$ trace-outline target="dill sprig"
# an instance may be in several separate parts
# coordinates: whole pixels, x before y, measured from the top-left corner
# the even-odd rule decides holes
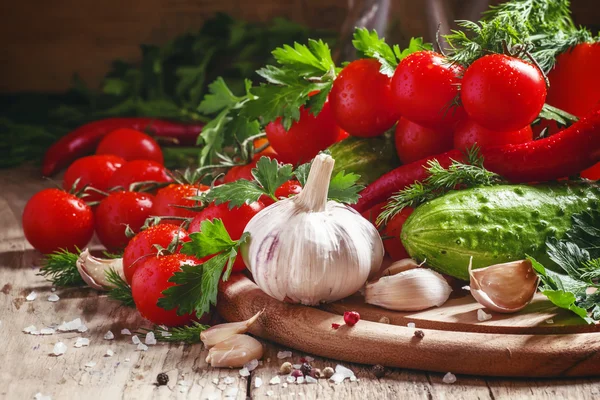
[[[64,249],[61,249],[45,256],[42,261],[42,265],[38,274],[39,275],[52,282],[53,285],[59,287],[77,286],[86,285],[78,271],[76,263],[78,258],[79,248],[75,254]]]
[[[200,334],[211,326],[201,324],[193,320],[191,325],[182,326],[169,329],[161,326],[156,326],[152,329],[147,329],[143,328],[141,334],[145,334],[149,332],[153,332],[157,341],[164,342],[183,342],[187,344],[194,344],[200,342]]]
[[[473,146],[466,154],[466,163],[453,160],[448,168],[444,168],[437,159],[428,160],[426,169],[430,175],[422,182],[416,182],[392,196],[377,220],[377,225],[385,223],[407,207],[414,207],[440,196],[454,189],[481,186],[491,186],[502,182],[502,178],[497,174],[487,170],[483,165],[483,159],[477,146]]]
[[[133,299],[131,287],[112,267],[105,272],[105,274],[108,282],[114,286],[114,287],[109,290],[108,295],[110,298],[116,300],[120,302],[125,306],[135,308],[135,304]]]
[[[451,48],[447,57],[452,62],[467,66],[477,59],[489,53],[504,53],[505,47],[514,52],[516,56],[527,59],[530,54],[544,72],[548,72],[554,65],[556,56],[578,43],[594,41],[592,34],[584,28],[577,28],[574,24],[571,17],[569,0],[513,0],[492,7],[486,12],[479,23],[468,21],[456,21],[463,30],[456,30],[444,37]]]

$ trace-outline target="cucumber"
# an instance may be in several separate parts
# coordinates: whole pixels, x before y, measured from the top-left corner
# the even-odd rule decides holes
[[[526,255],[532,256],[545,265],[554,265],[547,256],[545,242],[548,237],[562,238],[572,225],[571,215],[588,210],[599,210],[600,188],[596,183],[570,183],[529,186],[525,185],[505,185],[476,188],[452,192],[419,206],[406,221],[402,230],[401,239],[409,255],[419,261],[426,260],[427,265],[441,272],[467,281],[469,258],[473,256],[473,269],[506,262],[524,259]]]
[[[370,138],[366,138],[350,137],[329,147],[328,149],[335,161],[333,175],[341,171],[356,173],[361,176],[358,183],[364,185],[368,185],[384,174],[401,165],[397,156],[393,139],[389,133],[378,137]]]

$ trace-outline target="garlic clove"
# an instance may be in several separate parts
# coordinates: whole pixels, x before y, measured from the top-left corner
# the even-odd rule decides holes
[[[418,268],[422,265],[416,263],[416,261],[411,258],[406,258],[393,262],[389,267],[382,271],[381,276],[389,276],[393,275],[412,269]]]
[[[259,341],[248,335],[239,334],[235,334],[227,339],[218,343],[209,350],[206,360],[212,367],[242,367],[247,363],[255,359],[258,360],[262,358],[264,349],[262,345]]]
[[[106,279],[106,270],[113,269],[118,273],[121,278],[125,279],[123,268],[123,258],[108,259],[104,259],[92,256],[87,248],[81,252],[77,261],[76,262],[77,268],[83,280],[91,287],[98,290],[106,290],[115,286]]]
[[[472,270],[472,257],[469,264],[470,284],[470,290],[472,295],[478,303],[493,311],[504,313],[513,313],[522,309],[530,303],[537,290],[539,279],[533,268],[530,260],[522,260],[506,263],[493,265],[488,267]]]
[[[200,338],[206,348],[210,348],[236,334],[244,334],[248,329],[259,317],[264,312],[264,308],[248,320],[238,322],[226,323],[213,326],[205,331],[201,332]]]
[[[385,276],[374,282],[366,284],[365,295],[365,299],[366,303],[376,305],[388,309],[399,311],[417,311],[444,304],[449,297],[452,290],[450,286],[444,278],[438,273],[429,269],[421,268],[416,268],[397,273],[396,275]]]

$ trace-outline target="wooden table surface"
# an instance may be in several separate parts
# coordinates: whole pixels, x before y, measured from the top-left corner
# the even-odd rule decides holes
[[[56,289],[60,299],[57,303],[46,301],[52,286],[36,274],[39,256],[24,239],[21,227],[21,214],[27,199],[37,191],[53,184],[42,180],[34,167],[0,171],[0,337],[3,349],[0,361],[0,399],[33,399],[38,391],[54,399],[218,399],[222,398],[325,399],[514,399],[522,398],[551,399],[591,399],[600,397],[600,378],[548,380],[524,380],[458,376],[454,384],[442,383],[443,374],[398,369],[392,370],[382,379],[376,379],[370,372],[370,366],[341,363],[355,372],[359,380],[336,385],[322,379],[316,384],[269,385],[269,380],[276,375],[283,360],[276,359],[278,351],[288,350],[266,341],[263,363],[246,378],[240,377],[238,369],[212,369],[205,362],[206,352],[201,345],[160,345],[150,346],[146,352],[137,351],[130,336],[120,335],[121,329],[128,328],[133,332],[146,325],[136,312],[125,308],[92,290],[86,289]],[[39,329],[80,317],[90,330],[83,333],[58,333],[38,336],[22,333],[22,329],[33,324]],[[60,340],[69,347],[65,354],[58,357],[51,355],[54,344]],[[167,386],[155,387],[156,375],[161,372],[167,373],[171,377]],[[336,361],[315,357],[313,365],[318,368],[337,365]],[[89,347],[75,348],[74,343],[79,336],[91,339]],[[29,302],[24,299],[33,289],[38,293],[37,299]],[[115,340],[104,340],[103,336],[110,329],[115,335]],[[293,364],[305,355],[293,351]],[[112,349],[115,356],[105,357],[106,349]],[[259,387],[254,386],[258,377],[264,383]],[[85,366],[90,362],[95,362],[94,367]]]

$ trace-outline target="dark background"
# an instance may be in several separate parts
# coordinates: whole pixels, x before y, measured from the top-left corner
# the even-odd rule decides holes
[[[197,30],[205,19],[220,11],[251,21],[266,21],[276,16],[282,16],[313,27],[340,30],[348,13],[348,0],[161,0],[28,0],[17,2],[4,1],[0,8],[0,37],[3,45],[0,54],[0,92],[31,91],[62,91],[70,86],[72,75],[76,72],[93,87],[97,86],[109,67],[112,60],[118,58],[135,62],[140,56],[138,44],[143,43],[163,43],[179,34]],[[390,23],[392,30],[388,35],[401,42],[405,37],[431,35],[427,20],[426,0],[390,0],[392,4]],[[598,0],[572,0],[575,23],[587,25],[596,33],[600,25],[600,5]],[[431,0],[442,6],[455,18],[471,17],[477,0]],[[467,3],[471,9],[465,9]]]

